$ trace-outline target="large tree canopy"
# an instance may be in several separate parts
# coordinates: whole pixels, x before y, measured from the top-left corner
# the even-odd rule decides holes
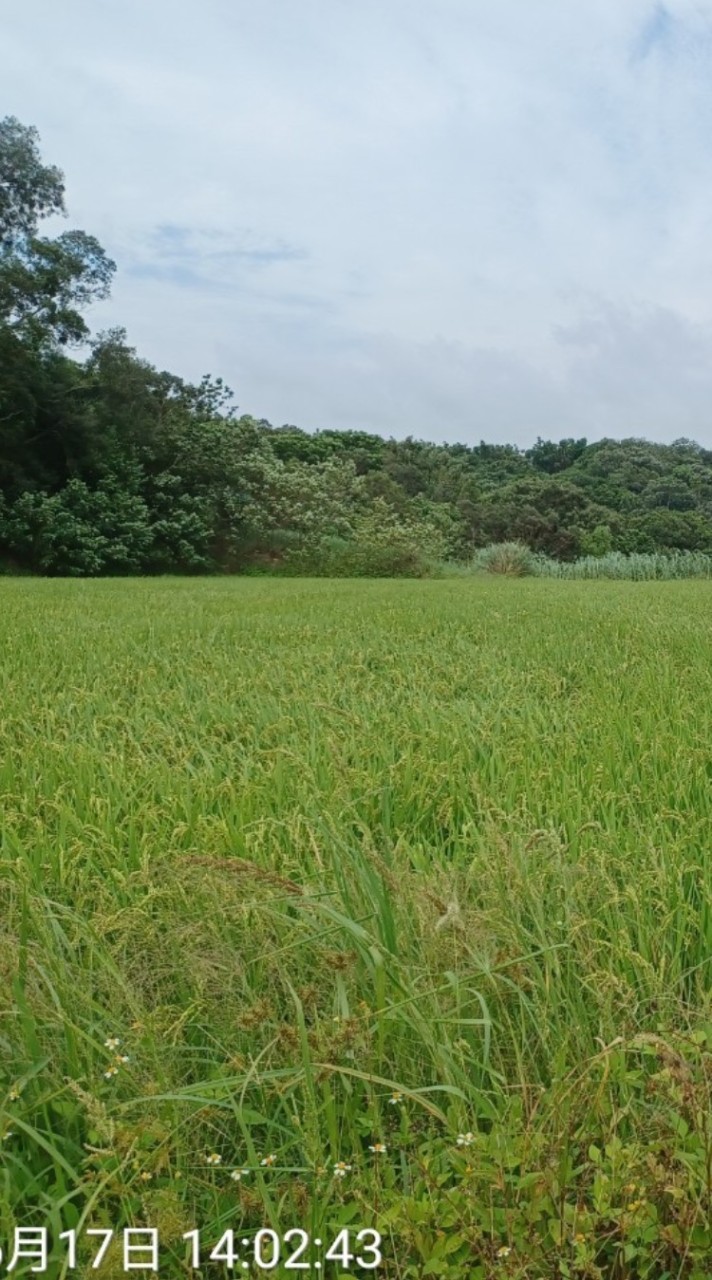
[[[54,213],[65,213],[63,173],[56,167],[43,165],[39,150],[39,136],[36,129],[22,125],[14,116],[0,120],[0,248],[7,251],[18,240],[32,236],[36,233],[39,221]]]
[[[81,312],[92,302],[107,297],[115,266],[94,237],[80,230],[67,231],[54,238],[38,235],[39,223],[51,215],[65,212],[63,175],[59,169],[41,164],[37,132],[11,117],[0,122],[0,324],[32,342],[54,342],[62,345],[83,340],[89,332]]]

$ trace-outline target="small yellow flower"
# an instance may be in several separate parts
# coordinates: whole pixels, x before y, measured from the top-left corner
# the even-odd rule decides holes
[[[402,1104],[404,1099],[402,1093],[398,1091],[394,1091],[389,1100],[390,1105],[396,1105]]]
[[[585,1243],[586,1238],[584,1234],[579,1232],[574,1235],[574,1242],[577,1244],[581,1244]]]
[[[504,1259],[508,1257],[512,1251],[511,1247],[506,1245],[499,1248],[496,1253],[496,1257],[499,1259]]]
[[[105,1040],[104,1045],[107,1049],[112,1050],[116,1050],[120,1046],[121,1042],[120,1038],[116,1037],[110,1037]]]
[[[221,1164],[222,1158],[220,1154],[215,1153],[211,1153],[206,1156],[206,1163],[211,1166],[217,1166]]]
[[[109,1080],[116,1076],[118,1073],[118,1068],[114,1066],[110,1067],[103,1073],[105,1078]]]
[[[334,1164],[334,1176],[340,1178],[345,1177],[347,1173],[352,1172],[352,1165],[346,1163],[341,1161]]]
[[[387,1154],[387,1146],[380,1142],[376,1142],[375,1144],[369,1145],[369,1149],[372,1153],[377,1154]]]
[[[8,1094],[8,1100],[12,1102],[17,1101],[20,1096],[20,1090],[16,1087],[12,1087]]]
[[[466,1133],[462,1133],[458,1135],[456,1141],[458,1146],[463,1147],[468,1147],[472,1145],[474,1141],[474,1135],[470,1130]]]
[[[235,1169],[230,1173],[230,1177],[233,1181],[238,1182],[242,1180],[242,1178],[249,1175],[250,1171],[249,1169],[244,1168],[242,1169]]]
[[[117,1064],[119,1063],[123,1064],[127,1064],[131,1061],[129,1055],[119,1055],[116,1059]]]
[[[146,1182],[151,1180],[154,1175],[150,1172],[146,1171],[142,1171],[140,1175],[140,1180]]]
[[[269,1154],[261,1160],[260,1164],[264,1167],[270,1167],[275,1164],[276,1160],[276,1156],[273,1154]]]

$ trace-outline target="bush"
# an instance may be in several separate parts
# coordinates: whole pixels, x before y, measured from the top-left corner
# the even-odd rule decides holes
[[[215,567],[210,548],[212,533],[211,512],[207,500],[201,496],[183,492],[179,478],[167,472],[152,479],[147,495],[150,525],[150,547],[146,554],[145,571],[153,573],[177,571],[183,573],[206,572]]]
[[[322,577],[423,577],[428,575],[430,563],[424,554],[416,546],[377,543],[336,538],[324,539],[316,548],[305,548],[285,554],[284,571],[289,574]]]
[[[522,576],[532,574],[535,570],[535,555],[525,544],[518,542],[500,542],[483,548],[478,551],[473,560],[473,567],[478,570],[511,576]]]
[[[401,517],[380,497],[375,499],[371,509],[353,514],[350,520],[348,531],[339,536],[322,535],[305,541],[302,546],[286,553],[284,567],[287,573],[327,577],[426,577],[431,572],[432,566],[443,559],[447,547],[444,533],[428,519],[411,520]]]
[[[610,526],[605,524],[598,524],[589,532],[584,532],[581,537],[581,550],[583,556],[600,557],[605,556],[613,550],[613,536]]]
[[[13,557],[52,576],[93,576],[105,574],[140,572],[151,540],[147,506],[140,497],[110,485],[91,490],[82,481],[72,480],[57,494],[26,491],[0,514],[0,541]]]

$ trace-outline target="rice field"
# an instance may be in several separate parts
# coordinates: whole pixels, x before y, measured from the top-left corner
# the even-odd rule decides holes
[[[46,1224],[53,1242],[48,1275],[123,1275],[117,1240],[96,1270],[85,1230],[151,1225],[160,1231],[163,1276],[191,1274],[193,1229],[211,1248],[228,1229],[251,1241],[260,1229],[309,1232],[306,1266],[326,1277],[346,1272],[316,1241],[371,1227],[382,1234],[381,1277],[703,1277],[712,1275],[712,908],[712,589],[707,582],[593,582],[475,577],[440,581],[208,580],[0,581],[0,1245],[20,1226]],[[73,1272],[59,1233],[70,1231],[80,1240]],[[219,1258],[200,1274],[225,1274]]]

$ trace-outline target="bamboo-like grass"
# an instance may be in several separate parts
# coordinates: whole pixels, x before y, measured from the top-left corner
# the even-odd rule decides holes
[[[700,551],[672,551],[667,553],[632,553],[610,552],[601,556],[583,556],[569,563],[542,556],[533,557],[533,572],[539,576],[566,579],[603,579],[639,581],[652,580],[712,579],[712,554]]]

